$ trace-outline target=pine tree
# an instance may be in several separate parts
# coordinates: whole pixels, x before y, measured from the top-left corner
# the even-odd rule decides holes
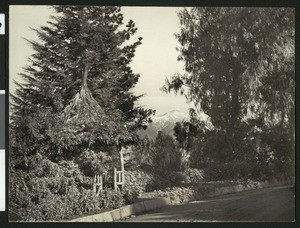
[[[24,68],[24,73],[20,74],[26,82],[17,86],[16,95],[12,95],[13,102],[12,107],[11,140],[15,140],[16,144],[12,147],[22,147],[22,153],[32,153],[45,151],[56,154],[71,151],[80,151],[84,148],[100,147],[104,145],[123,145],[137,140],[135,130],[145,126],[145,125],[153,111],[134,106],[139,97],[133,94],[131,90],[138,81],[139,75],[133,73],[129,65],[134,56],[135,50],[141,43],[142,37],[130,45],[129,40],[137,30],[133,21],[129,21],[127,25],[123,27],[123,18],[119,7],[82,6],[55,6],[56,15],[52,17],[47,26],[43,26],[39,29],[35,30],[39,36],[40,41],[28,41],[31,45],[35,52],[30,59],[30,64]]]

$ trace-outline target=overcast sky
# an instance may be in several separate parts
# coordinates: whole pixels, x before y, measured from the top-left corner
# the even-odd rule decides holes
[[[140,79],[134,90],[137,95],[142,94],[146,95],[139,100],[138,104],[147,108],[156,109],[157,116],[173,110],[177,110],[188,114],[189,105],[186,102],[183,96],[163,93],[160,89],[164,84],[165,78],[183,70],[183,63],[177,61],[178,52],[174,49],[180,46],[174,35],[179,32],[179,21],[176,13],[183,8],[173,7],[122,7],[122,12],[124,15],[124,24],[131,18],[135,23],[138,31],[135,37],[143,37],[142,44],[137,49],[136,54],[131,65],[134,72],[141,75]],[[53,12],[51,8],[46,6],[10,6],[9,17],[9,27],[10,41],[9,52],[10,91],[13,92],[15,88],[12,80],[21,81],[17,74],[22,72],[22,68],[27,64],[27,59],[32,53],[32,49],[22,37],[29,39],[38,40],[37,35],[29,28],[38,28],[42,25],[45,25],[50,16]]]

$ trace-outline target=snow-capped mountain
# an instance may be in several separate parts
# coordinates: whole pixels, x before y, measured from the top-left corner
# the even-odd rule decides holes
[[[176,122],[187,121],[189,120],[189,115],[185,113],[180,112],[176,110],[174,110],[159,116],[155,116],[152,118],[153,122],[149,124],[147,129],[139,131],[140,138],[141,137],[143,137],[147,135],[149,138],[154,139],[159,131],[163,131],[163,132],[172,136],[173,136],[173,130],[176,123]]]
[[[152,117],[153,122],[149,124],[146,130],[140,130],[138,133],[141,138],[143,138],[147,135],[150,139],[155,139],[156,135],[157,135],[158,131],[162,131],[167,134],[173,137],[174,137],[174,127],[176,123],[176,122],[189,121],[190,119],[190,115],[176,110],[174,110],[161,115]],[[202,112],[203,113],[198,113],[198,119],[205,122],[205,128],[208,129],[212,129],[213,127],[212,122],[211,124],[210,120],[209,116],[208,116]]]
[[[176,110],[172,110],[174,111],[171,111],[162,115],[153,117],[153,123],[160,126],[159,128],[164,128],[169,125],[170,121],[172,123],[177,123],[175,122],[186,120],[186,122],[190,118],[188,114],[180,112]]]

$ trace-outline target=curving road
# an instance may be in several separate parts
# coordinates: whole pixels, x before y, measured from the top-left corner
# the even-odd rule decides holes
[[[152,212],[132,218],[121,221],[123,222],[214,222],[231,221],[235,222],[239,221],[276,222],[290,222],[294,221],[295,215],[295,201],[294,192],[287,186],[280,187],[274,187],[254,190],[215,197],[212,199],[201,201],[195,201],[185,204],[168,206]]]

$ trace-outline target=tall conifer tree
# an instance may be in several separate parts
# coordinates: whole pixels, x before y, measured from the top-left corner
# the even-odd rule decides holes
[[[127,42],[137,31],[134,22],[130,20],[127,25],[123,27],[123,16],[120,12],[120,7],[80,6],[58,6],[54,8],[57,14],[51,18],[48,25],[36,30],[41,41],[29,41],[35,52],[30,59],[30,64],[24,68],[24,73],[20,74],[26,82],[19,85],[15,95],[12,95],[12,112],[11,139],[14,145],[13,149],[23,148],[21,153],[34,153],[43,150],[56,154],[68,151],[80,151],[84,148],[100,147],[104,145],[122,145],[134,142],[137,138],[135,130],[144,126],[153,111],[134,106],[139,97],[130,92],[138,81],[139,75],[133,73],[129,65],[142,38],[132,43]]]

